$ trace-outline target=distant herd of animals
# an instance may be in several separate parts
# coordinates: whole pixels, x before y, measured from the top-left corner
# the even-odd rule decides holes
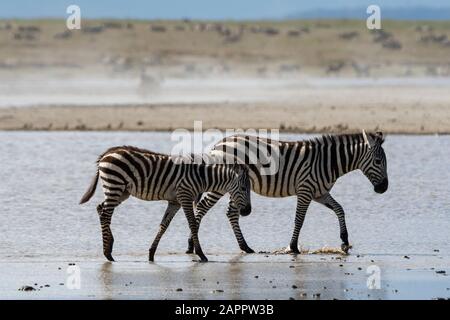
[[[355,134],[326,135],[312,139],[296,141],[281,141],[246,135],[238,135],[226,137],[215,145],[211,153],[218,159],[229,160],[230,156],[236,161],[219,161],[215,163],[180,161],[179,157],[129,146],[120,146],[111,148],[99,156],[97,162],[97,171],[91,184],[79,203],[86,203],[94,194],[100,177],[105,199],[97,207],[101,227],[103,244],[103,253],[108,260],[113,261],[112,252],[114,239],[110,226],[114,209],[131,195],[142,200],[166,200],[168,205],[161,222],[159,230],[149,250],[149,261],[153,261],[155,252],[160,240],[177,211],[182,207],[187,219],[191,234],[188,241],[188,253],[196,253],[202,261],[207,261],[199,242],[198,233],[201,221],[210,208],[226,193],[230,194],[227,215],[240,248],[247,253],[255,252],[247,245],[239,225],[239,217],[248,215],[252,212],[251,199],[251,191],[264,196],[278,198],[297,195],[297,202],[294,228],[288,251],[299,254],[298,239],[309,204],[315,201],[334,211],[338,218],[343,251],[347,253],[350,247],[343,208],[329,193],[338,178],[347,173],[358,169],[362,171],[372,184],[376,193],[384,193],[388,188],[387,162],[385,153],[382,146],[384,139],[382,132],[370,133],[363,132]],[[256,150],[262,146],[270,151],[278,150],[276,171],[270,174],[262,174],[263,164],[257,152],[255,161],[249,161],[248,154],[240,158],[235,150],[245,150],[252,144],[256,144]]]

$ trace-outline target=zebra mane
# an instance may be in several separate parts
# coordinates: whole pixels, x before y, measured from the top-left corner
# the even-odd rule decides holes
[[[306,139],[294,141],[279,140],[275,140],[268,138],[264,138],[256,136],[240,134],[237,134],[231,137],[226,137],[221,140],[221,142],[224,142],[231,138],[235,141],[239,138],[243,138],[247,139],[252,138],[257,138],[263,140],[269,144],[278,142],[287,144],[304,143],[313,143],[323,141],[324,139],[335,138],[339,138],[343,137],[350,138],[355,141],[363,140],[363,136],[362,133],[345,133],[333,134],[329,133],[327,134],[323,134],[319,136],[313,137]],[[367,133],[373,136],[377,134],[371,133]]]
[[[132,151],[150,155],[154,155],[169,158],[170,156],[166,154],[156,152],[146,149],[136,147],[132,146],[122,145],[124,146],[118,146],[112,147],[108,149],[98,157],[97,162],[99,162],[106,154],[117,151],[122,150]]]
[[[321,143],[325,140],[335,140],[333,139],[341,140],[340,138],[344,137],[349,138],[353,141],[363,141],[363,137],[361,133],[351,133],[349,134],[325,134],[307,139],[300,140],[294,141],[278,141],[281,143],[292,145],[297,143],[304,144],[314,145],[318,143],[320,144]]]
[[[363,137],[362,133],[350,133],[346,134],[344,133],[342,134],[323,134],[322,136],[310,139],[310,140],[321,141],[328,138],[329,139],[337,138],[338,139],[343,138],[341,137],[349,138],[353,141],[358,141],[362,140],[363,142]]]

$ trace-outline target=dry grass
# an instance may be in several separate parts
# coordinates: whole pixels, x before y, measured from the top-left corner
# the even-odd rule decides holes
[[[261,67],[275,72],[280,68],[280,64],[297,65],[303,72],[325,74],[330,64],[343,61],[344,66],[335,73],[355,74],[354,64],[370,66],[371,75],[414,73],[424,72],[430,68],[440,68],[450,65],[450,46],[443,43],[425,43],[419,39],[426,34],[450,36],[450,22],[407,22],[385,21],[382,26],[403,48],[395,50],[383,47],[382,43],[374,43],[374,33],[366,28],[365,21],[342,20],[338,21],[227,22],[165,21],[115,21],[121,28],[104,27],[99,33],[85,32],[90,28],[105,25],[108,21],[82,20],[82,30],[67,31],[68,39],[61,36],[66,30],[65,21],[51,20],[0,21],[0,69],[64,68],[81,72],[99,70],[137,71],[145,67],[172,67],[182,69],[196,64],[220,66],[218,73],[228,69],[245,73],[262,73]],[[33,39],[15,39],[17,34],[28,35],[18,29],[25,26],[37,26],[41,31],[29,33]],[[355,32],[356,36],[350,39],[342,39],[341,34]],[[267,35],[267,27],[276,30],[279,34]],[[150,26],[163,27],[164,32],[152,31]],[[263,32],[254,33],[255,28],[261,28]],[[293,30],[299,33],[293,36],[288,33]],[[216,31],[218,24],[222,30]],[[10,28],[4,28],[9,23]],[[200,28],[210,28],[204,31]],[[419,31],[420,26],[425,30]]]

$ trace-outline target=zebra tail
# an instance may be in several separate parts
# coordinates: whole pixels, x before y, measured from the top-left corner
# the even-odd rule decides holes
[[[83,204],[89,201],[94,194],[96,190],[97,183],[99,178],[99,171],[97,170],[96,174],[91,183],[88,189],[81,199],[79,203],[79,204]]]

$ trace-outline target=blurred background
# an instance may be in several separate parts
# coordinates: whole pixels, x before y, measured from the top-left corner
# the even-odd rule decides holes
[[[381,30],[369,30],[366,25],[368,1],[326,1],[262,0],[209,2],[205,0],[131,1],[67,1],[51,0],[37,1],[18,0],[0,3],[0,129],[83,130],[169,130],[180,127],[192,128],[193,120],[203,120],[206,127],[228,128],[233,127],[278,128],[282,130],[300,132],[340,132],[358,130],[363,127],[397,133],[449,133],[450,119],[447,109],[450,96],[450,4],[444,0],[420,1],[393,0],[376,2],[381,11]],[[79,6],[81,13],[81,30],[70,30],[66,27],[67,7],[73,4]],[[231,110],[210,114],[213,106],[218,110]],[[17,107],[41,107],[35,110]]]

